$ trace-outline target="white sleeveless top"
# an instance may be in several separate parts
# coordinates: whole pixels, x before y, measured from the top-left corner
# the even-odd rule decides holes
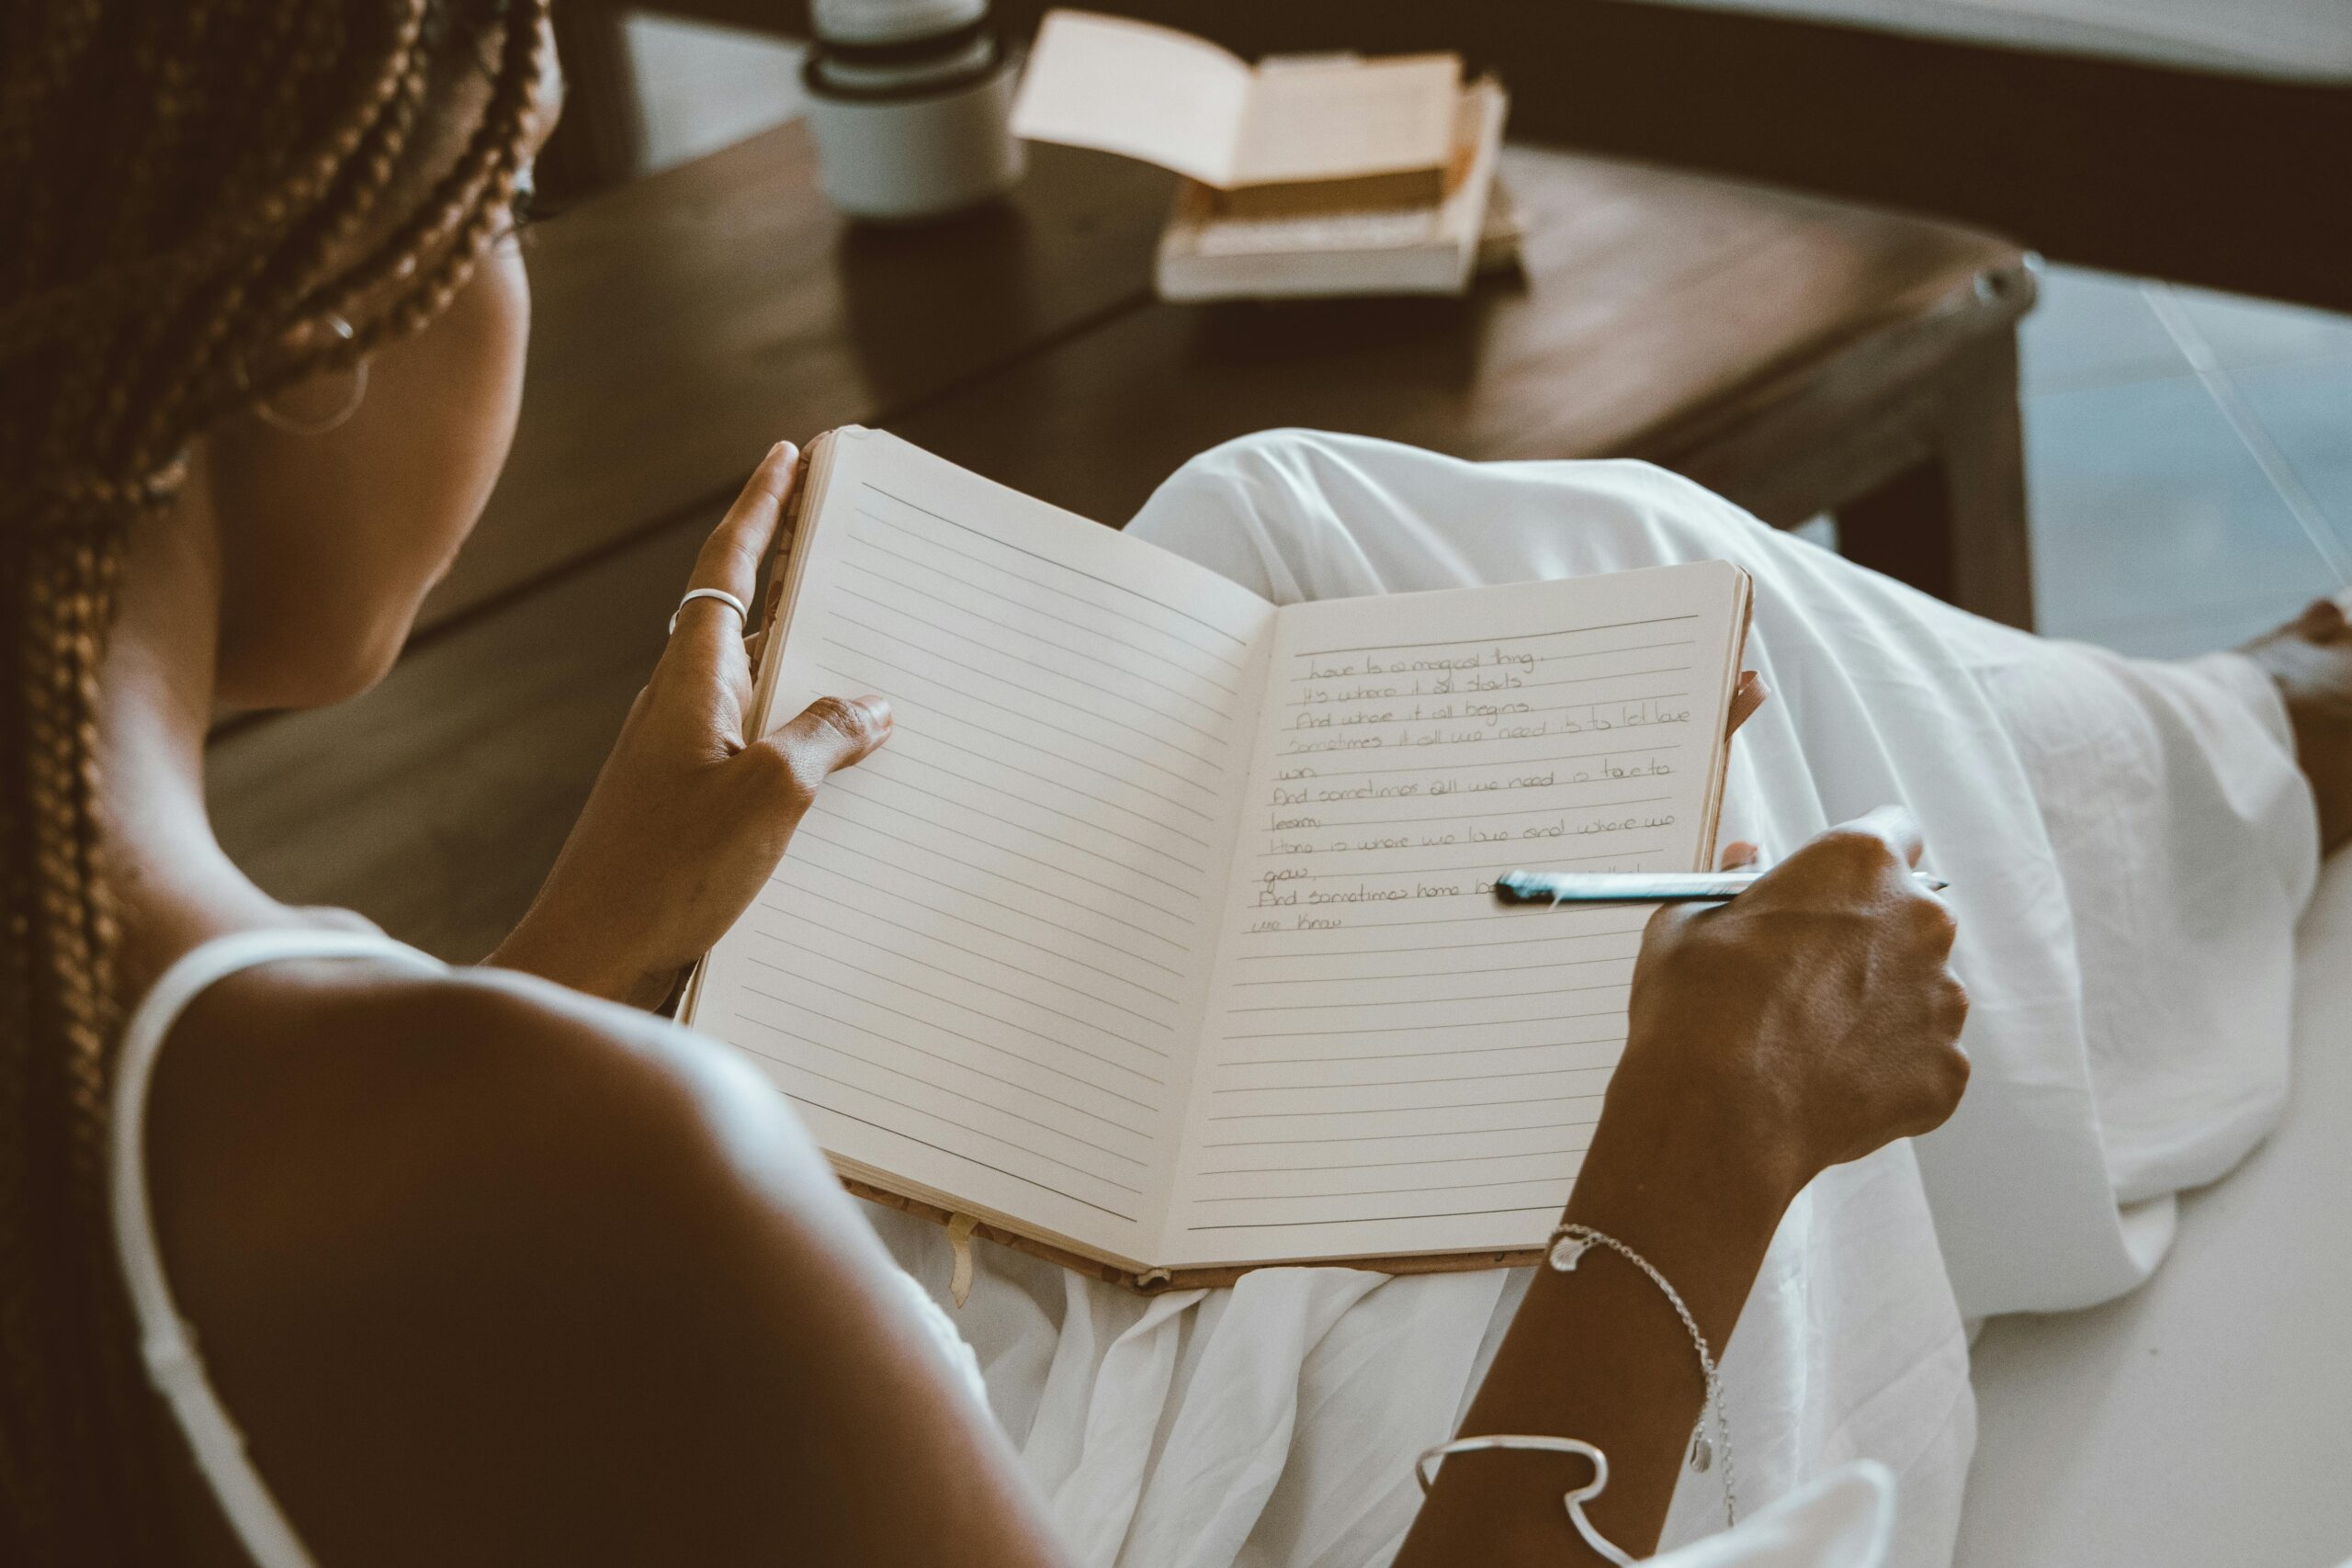
[[[255,965],[282,961],[342,958],[379,960],[433,974],[451,973],[440,961],[379,934],[293,930],[236,933],[204,943],[170,966],[133,1013],[122,1039],[113,1091],[110,1196],[117,1247],[150,1380],[171,1409],[218,1504],[256,1568],[317,1568],[246,1453],[242,1434],[208,1382],[189,1327],[175,1310],[155,1240],[144,1165],[143,1116],[153,1068],[168,1033],[187,1007],[216,981]],[[986,1404],[976,1357],[943,1311],[910,1276],[896,1276],[961,1386]]]

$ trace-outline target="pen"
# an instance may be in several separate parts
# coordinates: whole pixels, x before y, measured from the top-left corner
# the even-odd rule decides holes
[[[1518,870],[1498,876],[1494,889],[1498,901],[1521,904],[1650,903],[1723,900],[1734,897],[1757,881],[1761,872],[1735,872],[1706,874],[1600,873],[1560,873]],[[1945,880],[1914,871],[1913,881],[1928,892],[1941,892],[1950,886]]]

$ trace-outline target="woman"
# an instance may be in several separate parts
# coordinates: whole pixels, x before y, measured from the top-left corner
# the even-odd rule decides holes
[[[220,855],[203,816],[202,741],[215,708],[333,702],[377,679],[486,498],[513,430],[527,300],[509,231],[516,180],[551,120],[542,4],[412,0],[336,8],[294,0],[165,7],[87,1],[11,19],[0,63],[0,453],[6,961],[0,986],[0,1561],[31,1563],[755,1561],[1055,1562],[1066,1558],[1068,1477],[1045,1502],[970,1390],[970,1370],[771,1090],[728,1055],[619,1004],[657,1001],[760,886],[823,776],[888,741],[886,703],[826,700],[763,739],[740,733],[749,666],[731,610],[692,601],[548,887],[490,971],[451,972],[337,914],[276,904]],[[1892,810],[1819,838],[1732,906],[1660,918],[1645,942],[1627,1054],[1566,1218],[1638,1251],[1689,1310],[1689,1332],[1647,1274],[1607,1247],[1529,1285],[1462,1429],[1566,1435],[1609,1456],[1592,1524],[1635,1552],[1657,1538],[1706,1390],[1695,1341],[1724,1347],[1787,1213],[1823,1170],[1868,1156],[1918,1186],[1900,1140],[1944,1120],[1966,1078],[1951,916],[1904,875],[1919,836]],[[2166,733],[2268,749],[2240,845],[2311,828],[2283,726],[2293,710],[2331,838],[2342,832],[2352,634],[2318,610],[2266,648],[2288,706],[2244,665],[2136,676],[2191,715]],[[1542,1450],[1448,1459],[1398,1562],[1600,1562],[1560,1505],[1587,1462]],[[1264,536],[1258,567],[1344,579],[1351,564],[1252,496],[1318,448],[1277,443],[1212,457],[1162,495],[1234,502],[1143,523],[1213,560]],[[1804,1562],[1863,1562],[1884,1528],[1883,1484],[1860,1472],[1704,1549],[1711,1562],[1810,1538]],[[792,479],[794,452],[772,451],[701,558],[691,586],[747,594]],[[1704,525],[1663,549],[1729,538],[1817,607],[1816,570],[1859,605],[1894,591],[1706,519],[1702,502],[1619,469],[1616,479]],[[1611,478],[1554,471],[1556,485],[1606,511]],[[2290,852],[2272,905],[2290,906],[2317,840]],[[2068,657],[2017,638],[2019,665],[2064,673]],[[1414,508],[1365,519],[1400,542]],[[2214,773],[2188,757],[2167,801]]]

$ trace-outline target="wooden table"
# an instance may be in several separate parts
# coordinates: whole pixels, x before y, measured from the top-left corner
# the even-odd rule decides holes
[[[2014,245],[1962,229],[1605,160],[1512,148],[1504,173],[1531,220],[1524,275],[1460,299],[1196,308],[1159,304],[1149,291],[1150,256],[1170,193],[1166,175],[1120,160],[1045,147],[1012,203],[934,229],[851,230],[822,205],[805,134],[797,124],[599,197],[533,231],[536,321],[523,426],[507,472],[458,568],[432,597],[409,652],[379,689],[337,709],[230,724],[213,747],[214,807],[227,848],[279,897],[356,907],[401,937],[453,958],[479,957],[528,903],[648,669],[699,539],[768,443],[852,422],[886,426],[998,479],[1115,525],[1184,457],[1229,435],[1283,423],[1383,434],[1476,458],[1639,456],[1690,474],[1781,525],[1834,512],[1847,553],[1986,614],[2023,626],[2031,611],[2017,412],[2014,323],[2032,301],[2031,274]]]

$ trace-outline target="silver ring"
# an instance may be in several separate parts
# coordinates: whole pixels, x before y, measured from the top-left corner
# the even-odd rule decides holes
[[[669,632],[674,634],[678,617],[687,604],[698,599],[707,599],[722,604],[735,612],[748,629],[748,609],[742,601],[728,592],[716,589],[703,588],[690,591],[684,595],[670,621]]]

